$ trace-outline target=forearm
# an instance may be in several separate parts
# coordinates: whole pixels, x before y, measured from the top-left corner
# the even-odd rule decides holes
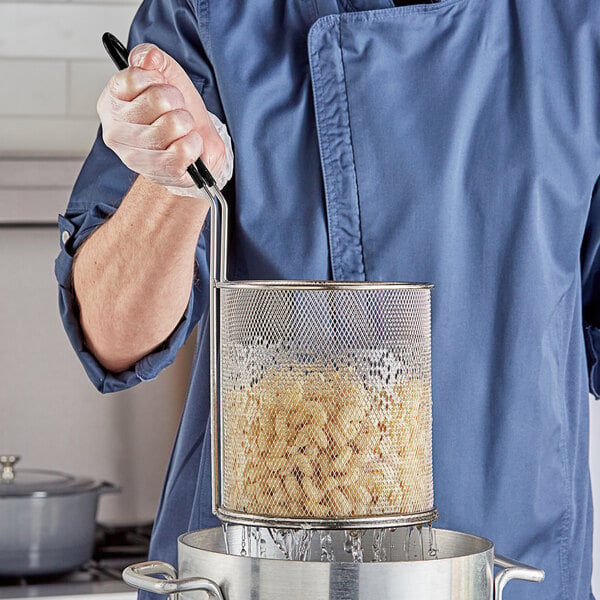
[[[100,362],[110,371],[119,372],[129,367],[163,342],[178,324],[188,303],[194,274],[195,249],[209,206],[207,200],[172,195],[161,186],[138,177],[116,213],[85,242],[77,254],[73,269],[73,282],[80,309],[80,320],[86,344]]]

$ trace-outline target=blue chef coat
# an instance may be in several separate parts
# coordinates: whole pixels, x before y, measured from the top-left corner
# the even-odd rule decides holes
[[[432,318],[434,481],[440,526],[490,537],[498,551],[547,570],[544,584],[512,582],[505,591],[508,600],[590,600],[592,512],[588,463],[588,390],[600,392],[600,183],[600,2],[587,0],[443,0],[439,3],[394,7],[391,0],[227,0],[145,0],[132,25],[130,45],[152,40],[183,64],[212,112],[228,124],[236,150],[235,180],[224,189],[232,208],[229,278],[433,281]],[[74,251],[118,206],[135,177],[98,138],[79,178],[59,229],[69,235],[56,262],[61,311],[67,332],[93,383],[103,392],[113,392],[155,377],[172,359],[196,323],[198,347],[189,394],[167,474],[152,541],[151,558],[176,562],[176,536],[185,531],[218,524],[211,514],[207,297],[207,227],[197,247],[197,281],[181,324],[162,346],[124,373],[107,373],[83,345],[71,283],[71,262]]]

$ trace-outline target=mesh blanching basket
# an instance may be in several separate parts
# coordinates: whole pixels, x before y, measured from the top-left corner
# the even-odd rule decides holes
[[[221,206],[221,279],[214,279],[211,298],[212,338],[211,359],[213,398],[213,509],[222,520],[254,525],[329,528],[415,524],[434,521],[431,439],[430,286],[426,284],[292,281],[226,281],[223,265],[226,261],[226,204],[216,193]],[[211,274],[216,273],[217,245],[215,240],[211,246]],[[217,203],[213,197],[212,228],[215,232]]]

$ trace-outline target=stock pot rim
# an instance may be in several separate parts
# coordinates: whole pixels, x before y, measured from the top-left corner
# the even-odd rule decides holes
[[[419,282],[394,282],[384,281],[380,282],[362,281],[337,281],[315,280],[240,280],[236,281],[221,281],[215,283],[216,287],[222,289],[227,289],[286,290],[372,290],[398,289],[427,290],[431,289],[435,286],[431,283]]]
[[[433,528],[437,535],[455,537],[464,541],[470,541],[481,546],[476,551],[459,553],[452,556],[446,556],[428,560],[399,561],[367,562],[358,563],[337,561],[329,562],[308,561],[312,563],[333,566],[337,568],[382,568],[382,565],[399,564],[405,565],[410,564],[422,564],[432,562],[443,562],[472,557],[494,551],[494,543],[487,538],[468,533],[445,529]],[[201,536],[214,536],[217,530],[222,533],[221,526],[205,529],[189,531],[182,534],[177,538],[178,546],[190,552],[200,552],[219,557],[226,556],[230,559],[255,560],[275,562],[283,564],[306,564],[306,561],[290,560],[285,560],[281,558],[259,558],[226,553],[224,542],[222,548],[208,548],[195,545],[189,540]],[[243,525],[235,525],[229,522],[228,527],[243,527]]]

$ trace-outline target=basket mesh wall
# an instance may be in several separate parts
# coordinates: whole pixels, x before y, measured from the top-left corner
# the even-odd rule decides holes
[[[344,289],[309,290],[226,288],[221,290],[220,330],[221,334],[221,463],[222,477],[221,504],[226,510],[273,518],[335,520],[387,515],[409,515],[433,509],[433,491],[431,441],[430,301],[429,288]]]

